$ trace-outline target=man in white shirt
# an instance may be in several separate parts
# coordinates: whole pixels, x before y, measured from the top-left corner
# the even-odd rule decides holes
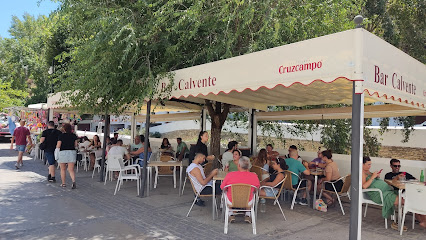
[[[112,155],[119,156],[123,156],[125,160],[126,159],[128,160],[130,159],[130,155],[128,151],[125,147],[122,146],[123,142],[120,138],[116,143],[112,145],[108,152],[108,156]]]

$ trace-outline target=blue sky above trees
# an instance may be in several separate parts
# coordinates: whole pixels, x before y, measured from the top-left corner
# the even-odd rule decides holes
[[[49,0],[4,0],[0,2],[2,6],[0,9],[0,36],[3,38],[11,36],[8,31],[11,25],[12,17],[14,15],[21,19],[24,14],[27,13],[36,17],[39,15],[44,15],[48,16],[50,12],[54,11],[59,5],[59,3],[56,3]]]

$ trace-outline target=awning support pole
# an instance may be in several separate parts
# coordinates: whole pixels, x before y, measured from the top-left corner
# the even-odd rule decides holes
[[[142,170],[141,178],[141,189],[139,197],[141,197],[141,198],[145,197],[145,187],[149,188],[151,186],[146,186],[148,158],[149,137],[149,135],[150,117],[151,107],[151,101],[150,99],[147,103],[146,117],[145,128],[145,133],[144,152],[144,162]]]
[[[249,146],[251,150],[251,155],[256,155],[257,153],[257,125],[256,110],[254,109],[249,109],[249,122],[250,126],[249,133]]]
[[[206,111],[204,107],[203,108],[201,111],[201,120],[200,131],[206,131]]]
[[[134,112],[131,117],[131,138],[130,142],[133,143],[134,143],[134,139],[136,135],[136,115]]]
[[[106,153],[106,147],[107,145],[106,140],[109,135],[110,127],[110,117],[107,112],[105,115],[105,123],[104,130],[102,156],[101,165],[100,178],[100,182],[103,182],[104,180],[105,165]]]
[[[363,130],[364,108],[364,94],[357,93],[356,89],[357,81],[353,81],[353,86],[352,113],[352,123],[351,130],[352,128],[351,145],[351,185],[350,194],[351,198],[350,211],[350,223],[349,240],[357,240],[361,239],[362,201],[361,202],[362,192],[362,168],[363,146]]]

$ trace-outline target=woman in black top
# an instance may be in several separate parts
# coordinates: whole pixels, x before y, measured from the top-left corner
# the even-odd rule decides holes
[[[288,167],[284,159],[280,158],[276,158],[278,159],[272,159],[271,162],[271,166],[275,171],[277,173],[271,175],[270,177],[263,180],[260,184],[261,186],[265,186],[276,187],[272,189],[270,188],[264,188],[260,190],[259,195],[261,196],[274,197],[278,193],[279,189],[283,183],[279,184],[281,185],[276,186],[279,182],[283,180],[285,176],[285,172],[288,168]]]
[[[197,153],[201,153],[205,155],[206,157],[206,159],[204,163],[203,164],[207,163],[208,160],[213,161],[215,157],[214,155],[208,155],[207,147],[206,144],[208,141],[209,136],[208,135],[207,131],[201,131],[199,134],[198,140],[196,145],[193,148],[192,146],[190,152],[189,157],[190,163],[194,160],[195,156]]]
[[[58,163],[60,164],[61,172],[61,180],[62,182],[61,187],[66,187],[65,178],[66,180],[66,168],[68,163],[68,171],[72,180],[72,189],[76,189],[74,166],[76,162],[76,149],[78,146],[78,142],[77,137],[71,130],[71,125],[66,123],[63,127],[64,132],[59,136],[56,148],[59,149]]]

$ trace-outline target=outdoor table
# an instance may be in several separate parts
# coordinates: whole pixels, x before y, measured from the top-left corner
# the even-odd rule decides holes
[[[216,189],[215,188],[216,184],[216,180],[223,181],[225,178],[227,174],[228,173],[222,170],[219,170],[216,176],[213,177],[212,196],[212,212],[213,220],[215,220],[215,212],[216,208],[215,201],[215,193]]]
[[[147,178],[148,189],[151,187],[150,181],[152,174],[152,168],[155,167],[178,167],[180,168],[179,177],[179,188],[178,195],[180,196],[181,193],[182,181],[183,161],[170,161],[166,162],[158,161],[152,161],[148,163],[148,167],[147,169],[148,171]],[[149,189],[147,192],[147,194],[149,197]]]
[[[313,203],[313,209],[315,209],[316,196],[317,188],[318,176],[320,176],[324,174],[324,172],[322,169],[318,171],[316,170],[311,170],[311,173],[309,174],[313,175],[315,180],[314,181],[314,186]]]
[[[405,184],[408,183],[419,183],[418,180],[414,180],[402,181],[395,179],[389,180],[385,179],[384,181],[390,185],[398,188],[398,211],[398,230],[400,231],[402,226],[402,222],[401,224],[402,218],[402,203],[401,205],[402,193],[404,189],[405,191]]]

